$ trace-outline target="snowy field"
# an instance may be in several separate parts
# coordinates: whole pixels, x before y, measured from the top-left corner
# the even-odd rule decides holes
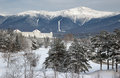
[[[46,76],[48,78],[54,78],[54,71],[51,70],[53,69],[49,69],[45,70],[44,67],[44,65],[43,64],[46,58],[47,56],[48,58],[48,54],[47,54],[49,50],[49,48],[45,48],[43,47],[41,48],[40,48],[36,50],[32,51],[36,54],[40,56],[38,63],[39,64],[35,67],[34,71],[35,73],[34,78],[46,78],[43,76]],[[98,71],[100,67],[99,68],[99,64],[97,64],[91,61],[89,61],[89,62],[92,67],[92,69],[89,69],[89,72],[80,74],[80,78],[120,78],[120,73],[117,73],[111,70],[107,71],[106,70],[107,66],[106,68],[106,65],[103,65],[103,70],[105,71]],[[7,65],[5,59],[3,57],[3,53],[0,53],[0,78],[2,78],[6,71]],[[23,52],[20,53],[14,54],[13,55],[16,59],[17,57],[17,66],[18,66],[22,65],[23,61],[23,55],[22,57]],[[66,73],[63,73],[57,72],[58,76],[58,78],[66,78],[66,77]],[[77,77],[77,75],[75,74],[67,73],[67,76],[68,76],[67,78],[71,78],[73,77],[71,76],[74,75],[74,76],[73,78],[78,78]],[[16,67],[15,65],[14,67]],[[17,70],[19,70],[18,68]]]

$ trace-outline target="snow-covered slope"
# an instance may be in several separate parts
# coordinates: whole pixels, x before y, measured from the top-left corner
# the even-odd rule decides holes
[[[40,56],[39,60],[36,67],[34,69],[34,78],[45,78],[44,76],[46,73],[46,77],[49,78],[54,78],[54,71],[50,69],[46,69],[45,71],[44,67],[44,64],[43,64],[45,60],[48,56],[48,52],[50,48],[51,47],[46,48],[42,47],[38,49],[33,51],[35,54]],[[89,63],[92,67],[92,69],[90,69],[90,71],[84,74],[85,73],[80,73],[80,78],[119,78],[120,76],[120,74],[115,72],[112,70],[106,70],[106,65],[103,65],[103,70],[105,71],[96,71],[99,70],[99,64],[93,63],[95,62],[90,61]],[[10,75],[13,75],[14,70],[16,72],[15,75],[16,76],[20,76],[20,78],[24,78],[23,73],[25,73],[21,70],[24,70],[24,66],[23,68],[24,62],[24,56],[23,58],[24,52],[20,52],[18,53],[12,54],[11,60],[12,58],[13,60],[14,66],[13,64],[11,68],[10,66],[11,71],[10,69],[11,72],[9,72]],[[6,78],[4,77],[6,74],[7,66],[7,62],[6,60],[5,62],[6,58],[3,58],[3,53],[0,53],[0,78]],[[58,77],[56,78],[66,78],[66,77],[66,73],[58,72]],[[67,78],[72,78],[71,75],[75,75],[74,76],[74,78],[79,78],[76,76],[78,75],[74,73],[74,74],[72,72],[72,74],[68,72],[67,74],[68,76]],[[67,47],[69,47],[71,43],[69,43],[68,42]],[[18,66],[20,68],[17,68]],[[28,67],[29,68],[29,64]],[[27,70],[29,71],[29,69]],[[12,76],[11,78],[13,78]],[[17,72],[16,70],[17,69]],[[11,73],[13,74],[10,74]]]
[[[117,14],[117,13],[112,12],[108,12],[98,11],[85,7],[77,7],[79,8],[74,8],[66,10],[57,11],[53,12],[43,11],[28,11],[16,14],[19,15],[28,15],[32,16],[43,15],[43,16],[53,18],[58,16],[69,17],[75,20],[78,19],[86,18],[88,20],[92,18],[98,18],[102,17],[111,16]]]
[[[0,16],[6,16],[6,14],[4,14],[0,13]]]
[[[0,17],[0,29],[7,29],[9,28],[14,29],[18,29],[22,31],[30,31],[30,32],[36,29],[40,30],[42,32],[47,32],[45,33],[51,32],[56,33],[60,32],[65,33],[85,33],[98,32],[102,30],[111,31],[112,31],[116,28],[119,28],[120,22],[119,23],[120,17],[120,13],[112,12],[97,11],[86,7],[78,7],[76,8],[69,9],[67,10],[55,11],[51,12],[47,11],[28,11],[16,14],[17,15],[10,15],[6,17]]]
[[[0,16],[6,16],[6,14],[4,14],[0,13]]]

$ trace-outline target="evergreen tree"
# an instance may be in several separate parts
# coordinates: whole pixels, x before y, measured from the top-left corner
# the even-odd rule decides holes
[[[0,31],[0,50],[1,52],[5,52],[5,51],[7,48],[8,42],[8,38],[6,37],[7,35],[7,31],[1,30]]]
[[[47,68],[51,68],[55,70],[56,71],[63,71],[64,69],[64,62],[66,53],[66,49],[63,42],[59,39],[55,39],[52,45],[51,44],[51,49],[49,51],[49,55],[46,59],[44,63],[45,63],[46,67]]]
[[[120,61],[120,29],[117,29],[113,32],[115,33],[113,39],[114,43],[113,43],[112,47],[111,47],[114,52],[113,56],[116,62],[116,73],[118,70],[118,64]]]
[[[0,51],[6,53],[7,55],[7,59],[8,63],[7,61],[7,67],[9,67],[10,57],[11,57],[11,53],[14,53],[19,51],[22,50],[22,45],[20,44],[21,42],[19,40],[19,35],[14,33],[12,30],[1,30],[0,33],[1,31],[0,36],[1,36],[0,39]]]
[[[111,59],[112,51],[110,50],[111,46],[110,47],[111,41],[111,34],[105,31],[100,32],[98,35],[97,35],[91,38],[92,45],[93,51],[94,52],[96,53],[95,57],[95,61],[96,60],[100,62],[100,68],[102,71],[102,64],[103,60],[107,59],[107,69],[109,69],[109,60]]]
[[[99,61],[101,66],[100,65],[101,68],[99,69],[102,69],[102,61],[106,59],[107,61],[107,69],[109,69],[109,61],[112,60],[112,69],[115,69],[113,68],[114,66],[114,60],[116,60],[116,67],[119,67],[117,66],[118,62],[118,57],[119,59],[118,55],[120,55],[119,51],[120,49],[120,34],[119,36],[120,32],[119,30],[115,30],[115,33],[109,33],[105,31],[101,32],[97,35],[96,36],[91,38],[92,45],[93,49],[93,53],[94,51],[96,53],[95,60]]]
[[[44,45],[46,49],[48,47],[50,43],[50,39],[47,37],[45,38],[44,39]]]
[[[80,74],[78,73],[83,72],[89,71],[88,70],[89,67],[90,69],[90,65],[88,64],[87,51],[84,47],[85,46],[81,46],[79,42],[75,39],[73,43],[71,45],[69,49],[69,53],[68,53],[70,58],[69,61],[68,70],[72,72]]]

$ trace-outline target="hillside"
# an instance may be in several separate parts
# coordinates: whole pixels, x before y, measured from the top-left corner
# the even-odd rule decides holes
[[[66,10],[52,12],[44,11],[28,11],[16,14],[17,15],[1,15],[0,18],[0,29],[5,29],[9,28],[14,29],[18,29],[22,31],[34,31],[32,30],[37,29],[41,31],[42,32],[46,32],[61,33],[94,33],[98,32],[102,30],[105,30],[112,31],[117,28],[120,28],[120,13],[116,12],[110,12],[98,11],[85,7],[76,7],[78,8],[74,8]]]

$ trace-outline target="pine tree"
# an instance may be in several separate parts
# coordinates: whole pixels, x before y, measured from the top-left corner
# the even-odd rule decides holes
[[[116,73],[118,70],[118,64],[120,61],[120,29],[117,29],[113,32],[115,33],[113,38],[114,44],[113,43],[112,48],[114,52],[113,56],[116,62]]]
[[[6,31],[0,30],[0,50],[1,52],[5,52],[5,51],[7,48],[8,42],[8,38],[6,38],[6,34],[7,36]]]
[[[7,54],[7,58],[8,62],[7,63],[7,67],[9,67],[9,65],[11,54],[19,51],[22,50],[22,45],[20,44],[21,42],[19,40],[19,35],[14,33],[12,30],[1,30],[0,33],[1,31],[0,36],[1,36],[0,39],[0,51],[6,53]]]
[[[44,39],[44,45],[46,49],[48,47],[50,43],[50,39],[47,37],[45,38]]]
[[[93,51],[94,52],[96,53],[95,57],[95,61],[96,60],[100,62],[100,70],[102,70],[102,64],[103,60],[105,60],[106,58],[107,62],[107,69],[109,69],[109,61],[111,58],[112,51],[110,50],[111,46],[110,47],[111,43],[111,34],[105,31],[103,31],[101,32],[97,35],[91,38],[92,45]]]
[[[56,71],[63,71],[64,69],[64,64],[66,52],[66,49],[63,42],[59,39],[55,39],[52,45],[51,44],[51,49],[50,49],[48,54],[50,55],[46,58],[46,59],[44,63],[45,63],[46,67],[47,68],[51,68]]]
[[[80,74],[78,73],[83,72],[89,71],[88,70],[89,67],[90,69],[90,65],[88,63],[88,59],[86,54],[88,54],[86,52],[88,51],[83,47],[85,46],[81,46],[79,42],[75,39],[73,43],[71,45],[69,49],[69,54],[68,52],[70,59],[69,58],[70,61],[68,66],[68,70],[72,72]]]

